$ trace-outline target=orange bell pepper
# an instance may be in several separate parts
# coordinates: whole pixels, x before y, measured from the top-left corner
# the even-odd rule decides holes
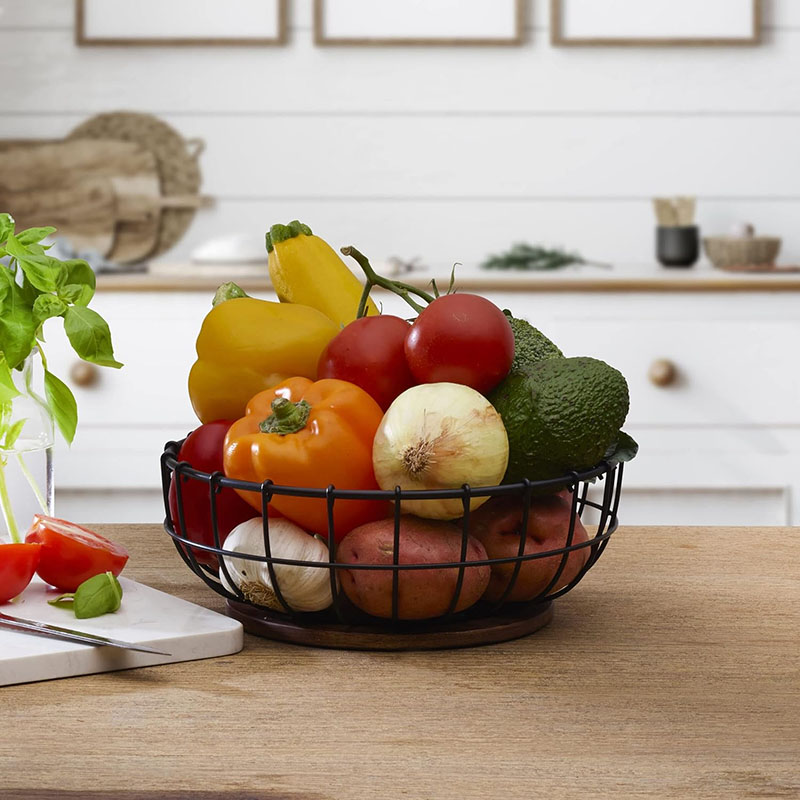
[[[332,484],[339,489],[378,490],[372,466],[373,439],[384,414],[377,402],[358,386],[335,378],[315,381],[295,376],[255,395],[247,405],[246,416],[233,423],[227,434],[224,449],[224,470],[228,477],[260,483],[268,479],[279,485],[299,487],[325,488]],[[275,494],[270,505],[308,532],[328,536],[327,500],[286,496]],[[388,516],[389,504],[381,501],[336,500],[334,506],[334,534],[337,542],[356,526]],[[241,492],[242,498],[261,511],[261,496],[254,492]]]

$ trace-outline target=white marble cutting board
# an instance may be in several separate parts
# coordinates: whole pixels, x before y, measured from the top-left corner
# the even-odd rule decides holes
[[[168,657],[105,646],[99,647],[69,642],[23,632],[0,628],[0,686],[228,655],[241,651],[243,644],[243,630],[240,623],[225,616],[122,577],[123,598],[121,608],[115,613],[84,620],[76,619],[72,611],[50,606],[46,601],[60,594],[35,577],[18,602],[0,605],[0,610],[6,614],[134,643],[148,645],[172,654]]]

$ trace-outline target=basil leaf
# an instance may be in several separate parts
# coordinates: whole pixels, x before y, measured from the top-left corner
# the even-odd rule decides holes
[[[28,419],[20,419],[7,429],[5,435],[3,442],[3,449],[9,451],[12,449],[20,435]]]
[[[37,327],[49,318],[61,316],[66,311],[67,307],[66,303],[57,297],[49,294],[42,294],[37,296],[33,304],[33,311],[34,321]]]
[[[31,228],[21,232],[15,237],[20,244],[25,245],[37,244],[43,239],[55,232],[57,228],[51,227],[41,227],[37,228]]]
[[[91,309],[79,305],[68,307],[64,315],[65,330],[73,348],[82,359],[103,366],[119,368],[124,365],[114,359],[110,332],[107,324],[101,316]]]
[[[40,293],[31,283],[23,272],[21,285],[18,285],[19,295],[22,302],[30,308],[32,308],[33,304]]]
[[[77,305],[86,306],[91,301],[92,293],[88,287],[75,284],[69,284],[62,287],[58,290],[58,297],[66,303],[72,305]]]
[[[20,394],[14,384],[10,369],[5,359],[0,353],[0,406],[8,403]]]
[[[74,596],[74,613],[77,618],[90,618],[117,611],[121,606],[122,592],[121,585],[111,572],[106,572],[95,576],[82,583],[77,589]]]
[[[44,255],[48,249],[50,249],[53,245],[43,246],[37,243],[26,245],[29,252],[35,255]]]
[[[32,311],[32,301],[28,302],[24,295],[24,290],[15,283],[12,275],[7,269],[0,267],[0,295],[3,299],[0,303],[0,350],[4,355],[8,366],[13,369],[20,365],[34,348],[36,327]]]
[[[74,395],[68,386],[49,371],[45,369],[44,381],[45,393],[49,408],[58,427],[67,443],[71,444],[74,438],[78,419],[77,405]]]
[[[61,264],[57,259],[44,255],[38,255],[31,253],[14,235],[9,235],[6,245],[6,250],[17,262],[31,284],[41,292],[52,292],[56,290],[58,277],[61,271]]]
[[[624,462],[628,462],[634,459],[638,452],[639,446],[631,436],[623,431],[620,431],[616,442],[607,451],[604,458],[610,464],[614,464]]]
[[[0,213],[0,244],[3,244],[7,239],[9,235],[13,235],[15,227],[15,222],[12,216],[7,213]]]
[[[61,273],[58,280],[58,296],[67,303],[84,306],[88,305],[95,293],[96,283],[95,273],[86,261],[76,259],[63,262]]]

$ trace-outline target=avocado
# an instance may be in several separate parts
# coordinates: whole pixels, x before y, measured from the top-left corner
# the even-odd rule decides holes
[[[511,368],[512,372],[520,370],[534,363],[544,359],[563,356],[561,350],[550,340],[526,320],[514,318],[509,310],[503,310],[511,326],[514,335],[515,345],[515,353]]]
[[[626,380],[620,372],[602,361],[588,357],[548,358],[511,373],[488,397],[503,419],[509,439],[509,461],[505,481],[540,480],[563,476],[573,470],[580,471],[593,467],[600,462],[610,446],[617,440],[629,408],[629,394]]]

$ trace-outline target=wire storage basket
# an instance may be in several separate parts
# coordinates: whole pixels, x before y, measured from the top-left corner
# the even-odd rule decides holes
[[[228,478],[219,472],[208,474],[177,458],[182,442],[168,442],[161,457],[161,473],[166,517],[164,527],[188,567],[227,602],[227,614],[241,621],[248,632],[277,640],[322,647],[389,650],[440,649],[501,642],[527,635],[551,622],[554,600],[572,590],[600,557],[617,527],[623,465],[604,461],[592,469],[549,480],[443,490],[353,490],[280,486],[267,481],[261,484]],[[460,559],[431,563],[400,563],[401,504],[403,500],[440,500],[460,498],[465,514],[454,523],[460,531]],[[338,561],[334,521],[334,504],[359,500],[382,500],[390,504],[393,527],[392,563],[346,563]],[[272,499],[277,495],[316,499],[326,504],[328,561],[306,561],[275,557],[272,553],[269,510]],[[520,505],[516,553],[502,558],[468,559],[472,498],[501,498]],[[261,530],[263,534],[263,554],[226,551],[218,526],[217,498],[224,489],[259,493],[261,500]],[[418,570],[448,571],[455,580],[447,611],[436,618],[413,621],[402,619],[399,608],[404,576]],[[560,492],[569,504],[569,525],[563,546],[529,553],[527,534],[531,506],[537,497]],[[326,571],[333,603],[323,612],[303,612],[294,608],[283,595],[275,568],[284,566]],[[391,573],[391,614],[384,618],[369,615],[352,604],[340,586],[343,572],[370,570]],[[279,610],[248,600],[232,578],[225,559],[235,558],[266,565]],[[456,611],[468,570],[482,567],[504,571],[505,583],[498,598],[482,599],[464,611]],[[213,533],[213,544],[204,544],[186,534],[186,483],[204,483]],[[511,602],[526,563],[549,558],[546,585],[522,602]],[[587,509],[592,509],[593,525],[588,536],[576,535]],[[578,570],[568,569],[571,554],[578,552],[586,557]],[[176,501],[172,512],[168,498],[173,481]],[[599,490],[589,499],[589,487],[595,482]]]

